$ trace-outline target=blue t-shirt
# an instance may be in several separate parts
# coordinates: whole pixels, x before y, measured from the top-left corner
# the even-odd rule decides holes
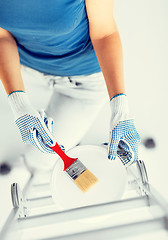
[[[89,27],[85,4],[85,0],[14,0],[0,0],[0,27],[1,27],[11,32],[15,39],[17,44],[21,63],[32,68],[44,73],[60,76],[86,75],[102,71],[101,70],[89,35]]]

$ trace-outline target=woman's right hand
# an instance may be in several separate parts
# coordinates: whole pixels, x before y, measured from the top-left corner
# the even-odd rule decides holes
[[[11,107],[14,114],[15,122],[20,131],[21,136],[24,143],[26,143],[31,144],[37,148],[41,151],[47,153],[56,153],[48,146],[54,146],[52,145],[56,142],[53,135],[52,136],[51,129],[52,123],[51,119],[47,118],[44,112],[37,112],[32,106],[25,92],[21,91],[14,91],[8,95],[8,99]]]

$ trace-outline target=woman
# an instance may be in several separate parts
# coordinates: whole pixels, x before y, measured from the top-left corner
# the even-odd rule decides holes
[[[49,153],[53,153],[49,147],[57,140],[59,144],[63,144],[66,149],[74,146],[79,143],[81,139],[95,118],[107,98],[106,88],[108,90],[111,112],[110,130],[111,130],[108,152],[108,157],[112,160],[116,158],[118,145],[128,152],[133,151],[134,157],[127,159],[124,164],[129,165],[137,160],[138,156],[138,145],[140,138],[134,126],[134,122],[129,113],[127,99],[125,92],[124,84],[122,50],[120,38],[113,15],[113,0],[89,0],[33,1],[17,1],[5,0],[0,2],[0,76],[8,97],[10,105],[13,111],[16,123],[19,129],[23,141],[32,145],[43,152]],[[29,72],[42,79],[47,79],[54,86],[53,90],[53,94],[46,110],[47,116],[42,112],[38,112],[31,104],[27,95],[22,78],[21,70]],[[54,133],[52,133],[52,120],[46,116],[54,118]],[[40,97],[37,91],[37,97]]]

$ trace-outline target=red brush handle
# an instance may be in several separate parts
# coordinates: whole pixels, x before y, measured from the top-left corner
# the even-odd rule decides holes
[[[57,142],[55,145],[56,146],[50,147],[53,151],[54,151],[60,156],[64,163],[64,171],[74,162],[79,158],[72,158],[68,157],[60,147]]]

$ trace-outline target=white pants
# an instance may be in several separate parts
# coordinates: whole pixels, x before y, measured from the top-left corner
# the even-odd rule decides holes
[[[105,102],[109,100],[108,94],[104,78],[102,72],[89,75],[62,77],[58,76],[46,75],[35,70],[21,65],[21,71],[26,90],[33,105],[37,110],[44,109],[48,117],[52,117],[54,121],[54,135],[58,143],[65,146],[66,151],[80,143],[81,140],[93,122],[105,103]],[[56,158],[55,155],[41,153],[40,151],[31,146],[28,146],[25,154],[26,162],[31,168],[35,168],[47,170],[51,168]]]

